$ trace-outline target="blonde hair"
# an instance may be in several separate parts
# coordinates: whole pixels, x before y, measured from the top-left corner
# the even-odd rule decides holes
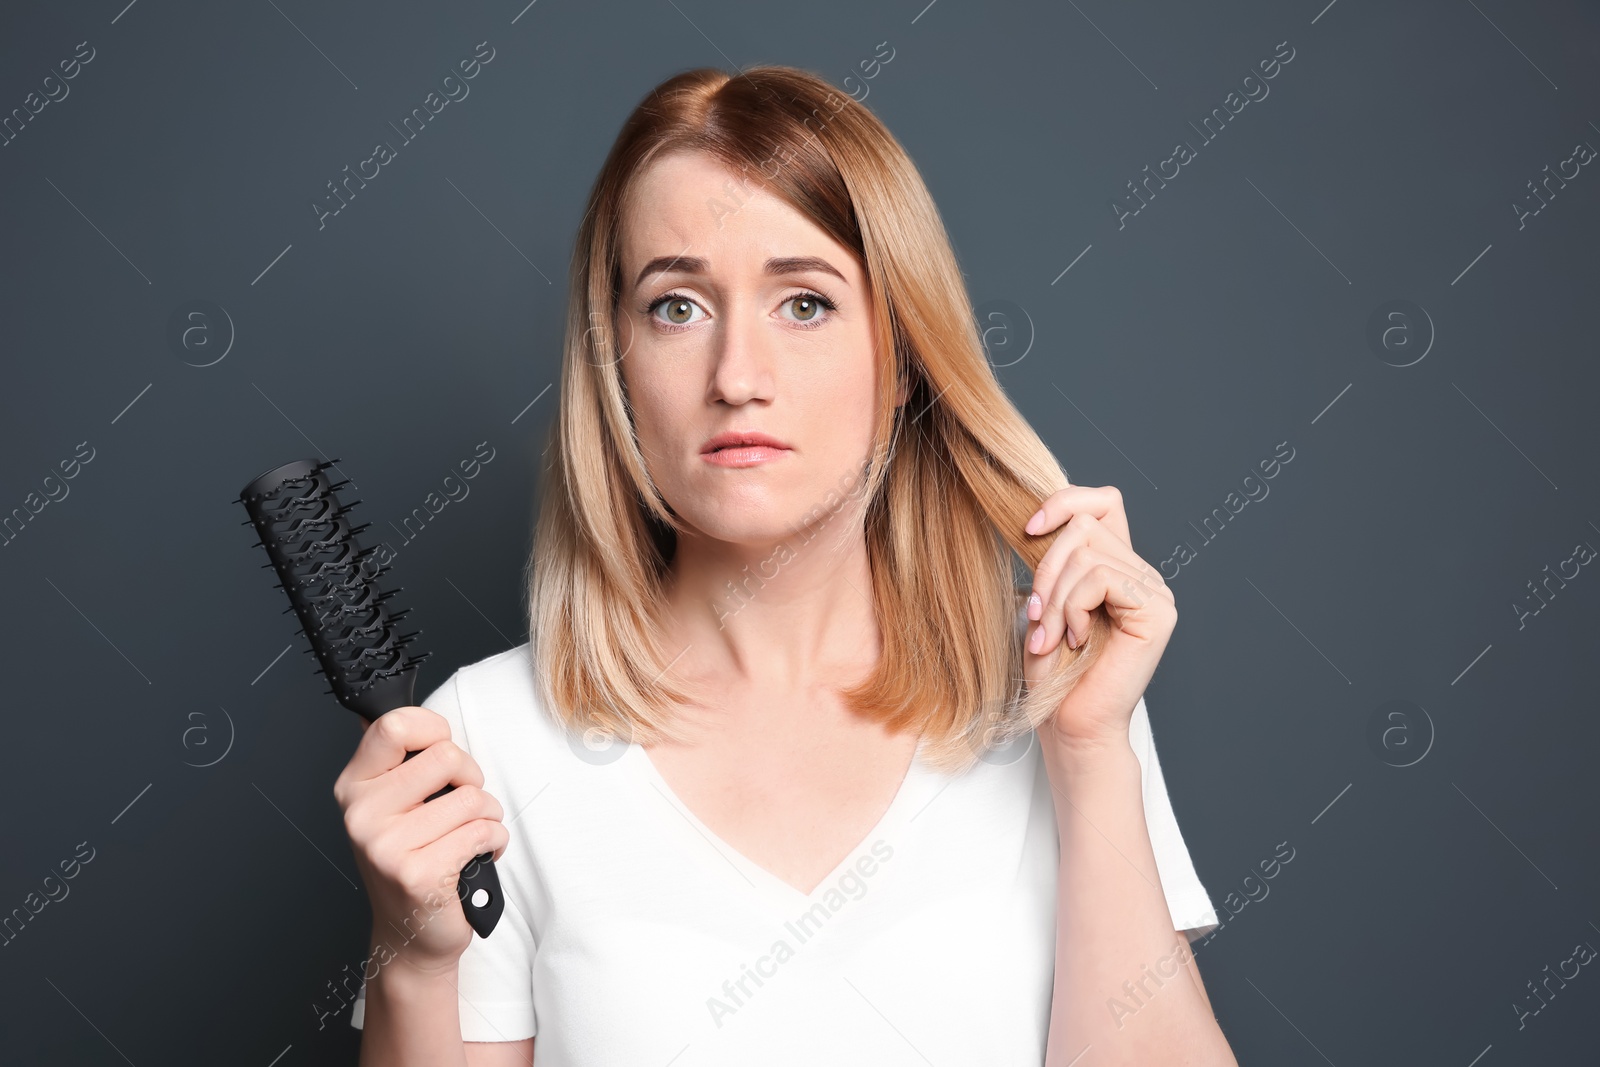
[[[879,396],[873,453],[849,516],[863,522],[883,651],[867,680],[840,693],[849,708],[893,731],[911,729],[925,739],[925,761],[945,771],[961,771],[988,748],[1043,723],[1090,664],[1110,631],[1102,608],[1077,652],[1062,646],[1054,672],[1034,686],[1023,686],[1014,553],[1032,574],[1056,535],[1031,536],[1022,527],[1047,495],[1067,485],[1066,474],[1003,391],[984,352],[959,267],[934,202],[907,153],[873,113],[814,74],[786,66],[760,65],[735,76],[711,67],[680,72],[653,89],[627,118],[594,183],[574,244],[558,415],[553,421],[528,576],[530,635],[535,675],[547,708],[568,730],[600,733],[647,745],[683,737],[675,710],[689,695],[665,676],[679,650],[664,648],[662,581],[682,525],[654,486],[637,442],[618,365],[616,306],[620,293],[620,223],[631,185],[653,160],[670,152],[702,151],[793,207],[859,257],[876,313]],[[842,507],[831,497],[812,515]],[[901,384],[908,390],[904,405],[893,402]]]

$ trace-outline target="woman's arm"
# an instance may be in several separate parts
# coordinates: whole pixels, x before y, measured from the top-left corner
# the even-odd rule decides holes
[[[530,1067],[533,1063],[534,1037],[518,1041],[485,1043],[481,1042],[467,1042],[466,1047],[468,1067]]]
[[[469,1067],[459,1019],[458,968],[454,966],[428,972],[414,967],[401,957],[395,957],[365,984],[366,996],[359,1060],[361,1067]]]
[[[1144,811],[1140,762],[1129,740],[1130,722],[1177,622],[1175,599],[1158,571],[1133,552],[1121,493],[1113,486],[1069,486],[1050,495],[1024,529],[1037,538],[1058,531],[1035,571],[1023,672],[1030,686],[1055,677],[1063,647],[1094,651],[1090,663],[1038,730],[1057,819],[1060,847],[1055,978],[1046,1067],[1108,1067],[1125,1064],[1155,1067],[1238,1067],[1201,984],[1187,975],[1193,957],[1185,937],[1175,930],[1159,877]]]
[[[1131,746],[1124,743],[1077,756],[1046,748],[1060,840],[1055,981],[1045,1067],[1108,1067],[1112,1065],[1238,1067],[1202,989],[1190,977],[1193,956],[1186,937],[1173,929],[1144,816],[1139,762]]]

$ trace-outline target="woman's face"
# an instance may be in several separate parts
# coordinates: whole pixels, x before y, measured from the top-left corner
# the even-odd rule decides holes
[[[640,176],[622,217],[621,300],[617,313],[624,377],[643,455],[661,493],[679,517],[707,537],[726,542],[756,543],[784,538],[846,494],[860,494],[862,468],[870,457],[877,400],[872,316],[864,274],[851,252],[790,206],[702,153],[679,153],[659,158]],[[706,452],[714,437],[730,432],[763,433],[783,447]]]

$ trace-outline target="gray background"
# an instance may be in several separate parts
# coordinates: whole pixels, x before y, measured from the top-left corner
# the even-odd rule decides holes
[[[257,472],[301,456],[339,457],[364,521],[399,551],[394,575],[431,651],[418,695],[461,665],[524,640],[522,572],[559,356],[567,259],[586,191],[624,115],[662,77],[691,66],[784,62],[816,71],[872,106],[915,158],[947,221],[1003,382],[1076,482],[1122,488],[1138,552],[1158,564],[1185,542],[1194,555],[1171,580],[1182,618],[1148,695],[1170,791],[1201,876],[1228,921],[1197,953],[1217,1012],[1242,1064],[1593,1064],[1600,977],[1587,966],[1537,1015],[1527,985],[1600,936],[1592,685],[1600,578],[1568,558],[1599,544],[1593,359],[1600,174],[1591,163],[1520,226],[1516,204],[1581,141],[1600,147],[1596,8],[1572,3],[1045,3],[741,4],[694,0],[617,4],[111,3],[5,14],[0,114],[10,114],[86,39],[96,56],[0,153],[6,263],[0,514],[11,514],[84,441],[95,457],[1,550],[8,702],[0,915],[19,907],[83,841],[95,857],[0,953],[7,1063],[353,1063],[358,1035],[343,1020],[319,1029],[313,1007],[331,979],[366,956],[369,913],[330,787],[358,739],[358,720],[324,695],[235,496]],[[313,203],[484,40],[496,54],[455,102],[320,231]],[[1210,144],[1196,125],[1285,40],[1295,56]],[[486,440],[495,458],[408,543],[393,528]],[[1110,202],[1181,139],[1197,157],[1120,228]],[[1296,854],[1246,907],[1245,880],[1281,841]],[[1265,482],[1248,477],[1284,441],[1294,457]],[[1409,301],[1383,344],[1368,335],[1391,301]],[[205,310],[187,345],[169,340],[171,322]],[[884,41],[894,58],[862,70]]]

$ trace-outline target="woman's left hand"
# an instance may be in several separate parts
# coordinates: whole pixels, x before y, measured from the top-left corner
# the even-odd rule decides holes
[[[1158,572],[1133,551],[1121,494],[1114,486],[1088,487],[1070,485],[1048,497],[1025,531],[1036,536],[1061,528],[1035,572],[1025,640],[1024,673],[1029,684],[1050,674],[1064,644],[1077,648],[1089,627],[1091,611],[1103,605],[1113,625],[1103,649],[1040,731],[1046,738],[1052,730],[1058,751],[1074,755],[1090,754],[1128,743],[1128,725],[1178,619],[1173,596]]]

